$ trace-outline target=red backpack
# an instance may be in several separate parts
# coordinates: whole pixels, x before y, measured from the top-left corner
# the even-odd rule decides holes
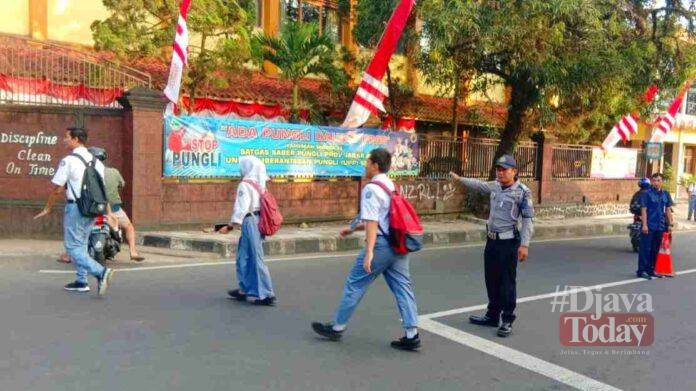
[[[419,221],[419,218],[414,208],[407,199],[403,197],[396,186],[393,192],[383,183],[376,181],[370,182],[376,185],[383,189],[391,198],[389,217],[389,232],[388,236],[390,244],[394,251],[398,254],[406,254],[410,252],[418,251],[422,248],[423,236],[423,229]]]
[[[258,184],[249,180],[244,180],[242,181],[252,186],[256,190],[260,197],[260,211],[259,230],[262,235],[267,236],[271,236],[279,230],[283,221],[283,217],[279,210],[277,202],[272,194],[268,191],[262,191]]]

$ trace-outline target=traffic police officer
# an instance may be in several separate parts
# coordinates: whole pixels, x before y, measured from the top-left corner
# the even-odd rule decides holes
[[[512,324],[515,318],[514,312],[516,305],[516,270],[518,261],[523,262],[527,259],[529,242],[533,233],[533,216],[532,195],[530,189],[518,180],[516,162],[512,156],[504,155],[495,162],[496,170],[496,181],[486,182],[474,179],[463,178],[451,172],[450,176],[468,189],[479,191],[490,195],[490,213],[487,225],[487,241],[484,254],[485,280],[489,302],[486,314],[471,316],[470,321],[475,324],[498,327],[498,336],[505,337],[512,333]],[[500,322],[502,314],[502,325]]]

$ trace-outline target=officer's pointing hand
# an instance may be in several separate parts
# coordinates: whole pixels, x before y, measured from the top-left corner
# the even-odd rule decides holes
[[[459,181],[459,180],[461,177],[455,173],[454,172],[450,172],[449,174],[452,180],[455,181]]]
[[[523,262],[527,259],[528,255],[528,247],[524,246],[520,246],[518,252],[518,258],[519,262]]]

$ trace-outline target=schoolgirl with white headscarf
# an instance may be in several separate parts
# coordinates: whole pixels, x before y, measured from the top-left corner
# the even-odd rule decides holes
[[[257,185],[261,192],[265,192],[266,182],[270,179],[266,174],[265,164],[259,159],[253,156],[245,156],[240,158],[240,171],[242,178],[238,186],[236,197],[230,224],[220,232],[225,233],[234,225],[242,227],[236,257],[236,271],[239,288],[228,292],[231,298],[241,301],[245,300],[253,304],[271,306],[275,304],[275,296],[269,271],[263,260],[264,256],[262,244],[263,238],[258,228],[261,203],[259,191],[252,185],[245,181],[250,181]]]

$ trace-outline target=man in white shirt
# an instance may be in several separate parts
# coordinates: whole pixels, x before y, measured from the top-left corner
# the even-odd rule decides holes
[[[371,283],[382,274],[395,297],[405,331],[404,337],[391,343],[392,347],[402,350],[415,350],[421,346],[417,328],[418,315],[416,302],[410,277],[408,255],[397,255],[389,244],[389,216],[391,196],[378,185],[369,182],[363,189],[361,195],[360,218],[363,222],[358,226],[352,225],[339,233],[342,237],[350,234],[357,230],[366,230],[366,245],[356,260],[347,278],[342,298],[332,323],[312,323],[313,330],[320,335],[335,341],[340,339],[348,321]],[[366,178],[372,182],[380,182],[393,192],[396,186],[387,175],[391,165],[391,154],[382,147],[371,151],[366,163]]]
[[[42,218],[50,213],[55,203],[65,195],[67,202],[64,210],[63,227],[65,248],[69,256],[75,264],[77,275],[76,281],[65,285],[64,290],[79,292],[88,292],[90,288],[87,279],[88,274],[95,276],[98,282],[98,295],[105,294],[114,270],[102,266],[88,255],[88,241],[94,219],[82,215],[76,203],[81,196],[82,182],[86,167],[82,159],[88,163],[96,159],[95,168],[103,181],[104,175],[104,167],[102,163],[91,155],[84,145],[87,139],[87,130],[77,127],[69,127],[66,132],[63,141],[65,146],[71,153],[62,159],[52,181],[53,187],[45,207],[34,219]]]

